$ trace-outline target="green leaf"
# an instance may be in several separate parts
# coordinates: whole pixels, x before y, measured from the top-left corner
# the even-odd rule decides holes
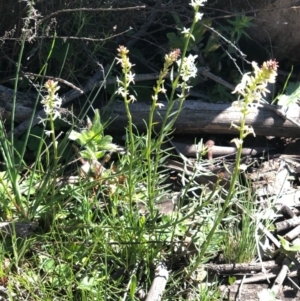
[[[207,30],[207,27],[210,27],[212,22],[210,19],[202,19],[200,24],[200,22],[198,22],[196,23],[193,31],[193,35],[195,39],[195,43],[198,44],[202,39],[204,34]],[[207,26],[204,26],[205,25]]]
[[[281,243],[281,248],[286,251],[296,252],[300,251],[300,244],[293,245],[289,245],[291,244],[281,236],[278,235],[278,237]]]
[[[134,299],[134,297],[136,289],[137,283],[137,279],[135,274],[133,274],[131,278],[130,291],[130,295],[131,299]]]
[[[289,95],[283,94],[279,96],[278,97],[278,105],[280,105],[286,107],[293,105],[296,105],[300,97],[300,83],[298,82],[289,82],[286,88],[286,93]]]
[[[205,52],[207,53],[210,52],[217,50],[220,46],[219,40],[218,39],[215,35],[211,35],[208,40],[205,48],[204,51]]]
[[[94,277],[90,277],[86,276],[79,282],[78,289],[89,291],[92,291],[93,289],[97,284],[97,282],[95,278]]]
[[[70,134],[69,135],[69,139],[74,141],[79,140],[82,134],[77,132],[73,130],[72,130]]]
[[[234,276],[230,276],[229,275],[228,282],[231,286],[236,280],[236,277]]]
[[[166,34],[169,41],[169,47],[172,49],[177,49],[175,48],[183,49],[185,41],[183,35],[179,36],[174,33],[168,33]]]

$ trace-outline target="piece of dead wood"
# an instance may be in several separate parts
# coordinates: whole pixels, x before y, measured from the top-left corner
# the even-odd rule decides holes
[[[40,100],[42,96],[35,93],[16,92],[16,108],[14,116],[14,121],[23,123],[14,128],[14,135],[19,136],[26,132],[31,121],[30,120],[32,115],[35,102]],[[114,77],[105,78],[103,70],[99,70],[91,77],[88,80],[84,87],[77,87],[77,89],[73,89],[60,96],[62,100],[62,105],[65,105],[75,99],[94,90],[99,87],[103,86],[116,84],[118,78]],[[10,119],[12,107],[12,101],[14,94],[14,90],[1,85],[0,86],[0,116],[4,119]],[[145,74],[137,74],[135,77],[135,82],[142,81],[155,80],[159,78],[160,72],[155,73]],[[40,122],[40,118],[45,118],[45,113],[43,109],[36,112],[32,122],[32,127]],[[204,67],[198,68],[198,73],[201,74],[208,72],[208,68]],[[170,73],[166,76],[169,77]]]
[[[280,270],[279,266],[278,268],[274,269],[274,271],[273,272],[263,273],[256,274],[243,280],[243,283],[256,283],[264,281],[277,277],[278,273]],[[298,273],[298,270],[288,273],[289,278],[290,277],[296,277]],[[242,280],[239,279],[234,282],[234,284],[240,284]],[[277,273],[276,271],[277,269]]]
[[[300,235],[300,225],[299,225],[284,235],[284,238],[289,241],[291,241],[296,238]]]
[[[258,271],[262,271],[262,269],[268,270],[276,268],[280,267],[279,266],[279,264],[274,260],[269,260],[271,261],[262,262],[262,263],[258,262],[254,263],[246,263],[226,264],[206,264],[205,263],[204,268],[210,271],[216,272],[219,274],[225,273],[225,274],[229,273],[246,272]]]
[[[0,222],[0,232],[2,236],[11,236],[15,233],[17,237],[26,237],[32,235],[38,226],[38,224],[33,222]]]
[[[280,213],[284,216],[290,218],[295,218],[297,215],[293,212],[291,208],[285,205],[283,205],[280,209]]]
[[[297,217],[289,219],[279,222],[275,223],[275,225],[277,232],[283,231],[297,226],[300,225],[300,217]]]
[[[155,277],[148,293],[145,301],[160,301],[164,292],[165,288],[169,275],[169,273],[166,268],[164,264],[161,263],[157,265],[155,272]]]
[[[222,104],[210,103],[206,103],[201,101],[185,100],[183,109],[177,119],[174,126],[175,133],[180,134],[192,134],[207,133],[212,134],[216,133],[221,134],[236,134],[238,130],[231,128],[231,123],[239,124],[241,115],[240,111],[229,103]],[[299,127],[277,115],[274,111],[264,107],[258,107],[256,111],[250,112],[246,120],[246,124],[253,127],[256,135],[290,137],[300,137]],[[124,104],[121,102],[114,102],[107,110],[109,113],[108,119],[112,121],[108,128],[110,132],[122,132],[127,125],[128,121]],[[148,120],[150,108],[150,104],[136,101],[130,108],[133,121],[139,132],[145,131],[146,128],[144,120]],[[167,103],[160,102],[166,106],[157,108],[153,122],[156,124],[156,129],[158,129],[162,118],[164,117],[167,109]],[[290,117],[300,123],[300,110],[294,110],[290,113]],[[171,113],[178,109],[176,105]]]
[[[287,275],[289,270],[289,266],[291,262],[288,258],[285,258],[282,265],[281,269],[275,280],[271,289],[276,295],[277,296],[279,292],[279,291],[282,287],[283,282],[285,279]]]
[[[194,144],[190,144],[173,141],[172,142],[173,146],[181,153],[185,156],[190,157],[196,157],[197,155],[197,146]],[[213,158],[221,156],[224,156],[233,155],[237,153],[237,149],[235,147],[219,146],[214,145],[209,149],[213,152],[212,153]],[[264,152],[271,151],[269,150],[274,149],[276,148],[256,147],[254,148],[243,148],[242,151],[242,156],[255,156]]]

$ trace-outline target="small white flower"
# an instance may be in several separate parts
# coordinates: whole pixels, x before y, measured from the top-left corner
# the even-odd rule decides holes
[[[246,73],[245,73],[242,78],[241,82],[238,84],[234,90],[234,91],[231,92],[232,94],[239,93],[244,96],[245,95],[245,91],[246,87],[249,83],[251,81],[251,77],[249,76],[250,72]]]
[[[202,19],[203,15],[203,13],[196,12],[198,13],[195,14],[195,18],[197,22],[198,21]]]
[[[168,91],[163,87],[161,87],[159,91],[160,92],[164,94]]]
[[[46,130],[44,131],[45,135],[49,137],[49,136],[54,132],[50,130]]]
[[[180,32],[183,34],[189,34],[190,30],[190,28],[187,28],[183,27],[183,30]]]
[[[164,104],[160,103],[156,103],[156,106],[160,109],[165,106]]]
[[[191,0],[191,1],[190,5],[194,7],[195,9],[195,7],[204,6],[204,4],[202,4],[208,0]]]
[[[118,94],[122,96],[123,98],[127,95],[126,94],[124,87],[120,86],[119,86],[116,92],[116,94]]]
[[[136,101],[136,99],[134,95],[129,95],[129,99],[131,103],[132,102]]]
[[[53,116],[53,120],[58,119],[56,118],[61,118],[61,115],[59,111],[55,109],[56,110],[53,110],[54,115]]]
[[[152,94],[152,99],[155,103],[158,99],[158,95],[156,94],[155,94],[153,96]]]
[[[134,75],[130,70],[128,74],[127,75],[127,80],[129,85],[132,81],[133,84],[134,82],[135,73]]]
[[[235,144],[237,149],[239,149],[241,146],[242,148],[243,140],[236,138],[230,141],[230,142]]]

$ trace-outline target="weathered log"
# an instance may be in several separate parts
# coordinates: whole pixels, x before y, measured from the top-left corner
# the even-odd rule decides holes
[[[201,101],[185,100],[183,109],[178,118],[174,126],[175,133],[180,134],[218,133],[229,134],[236,134],[237,130],[231,127],[232,122],[238,125],[241,117],[240,111],[229,103],[222,104],[206,103]],[[300,128],[289,121],[281,117],[272,110],[265,107],[259,107],[247,116],[246,124],[254,128],[256,135],[287,137],[300,137]],[[123,131],[126,126],[128,121],[125,108],[123,102],[115,102],[108,110],[111,123],[108,128],[110,132],[118,132]],[[145,120],[148,120],[150,105],[146,103],[136,102],[130,106],[133,122],[140,132],[145,130]],[[167,109],[167,103],[165,106],[157,109],[154,120],[156,128],[160,126],[162,117],[164,117]],[[300,121],[300,109],[293,109],[288,112],[289,118],[299,123]],[[177,109],[177,106],[173,111]]]
[[[32,93],[16,92],[16,108],[14,117],[16,122],[21,122],[30,118],[32,115],[34,105],[37,98],[37,94]],[[0,84],[0,115],[2,119],[10,119],[11,117],[13,105],[14,90],[4,86]]]
[[[182,111],[174,126],[175,132],[179,134],[219,133],[230,134],[236,134],[237,131],[230,126],[232,122],[238,125],[240,118],[240,112],[229,103],[222,104],[208,103],[200,101],[186,100]],[[295,125],[289,121],[279,116],[276,112],[265,107],[260,107],[255,111],[251,112],[248,116],[247,120],[247,124],[253,127],[257,135],[289,137],[300,137],[300,129]],[[37,96],[37,94],[17,92],[16,101],[15,121],[20,122],[30,119]],[[112,121],[109,127],[110,132],[122,132],[127,125],[128,120],[123,102],[115,102],[105,111],[110,113],[107,119]],[[144,120],[148,120],[150,105],[142,102],[137,102],[131,105],[131,112],[134,124],[140,132],[146,129]],[[0,101],[1,115],[2,119],[9,119],[10,117],[12,106],[13,90],[0,85]],[[167,103],[165,106],[157,109],[154,122],[157,122],[156,128],[161,122],[161,117],[165,116]],[[289,110],[288,114],[289,118],[299,123],[300,121],[300,110],[298,109]],[[72,91],[64,95],[64,104],[79,96],[80,92]],[[42,115],[42,110],[36,115]],[[85,89],[89,91],[90,87]],[[26,130],[27,124],[24,125]],[[271,107],[276,109],[276,106]],[[178,109],[175,106],[174,110]]]

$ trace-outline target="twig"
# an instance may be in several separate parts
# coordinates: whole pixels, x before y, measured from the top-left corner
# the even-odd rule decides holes
[[[59,14],[64,13],[76,12],[83,11],[97,12],[98,11],[118,11],[133,10],[140,9],[144,9],[147,7],[144,5],[142,6],[129,7],[121,8],[83,8],[67,9],[59,10],[52,13],[42,19],[38,21],[38,24],[43,22],[48,19]]]
[[[275,273],[271,272],[272,273],[266,273],[253,276],[245,279],[243,283],[246,284],[251,283],[255,283],[268,280],[269,279],[275,278],[278,274],[279,273]],[[297,271],[292,271],[294,272],[288,273],[289,277],[293,277],[297,276]],[[240,284],[242,280],[236,280],[234,283],[234,285],[236,285]]]
[[[42,78],[50,79],[55,81],[60,82],[68,86],[82,94],[84,92],[79,88],[77,87],[73,84],[63,79],[56,77],[49,76],[37,74],[28,72],[24,72],[24,74],[27,78],[27,76],[32,76]]]
[[[264,269],[266,270],[278,268],[279,266],[274,259],[270,261],[262,262],[263,263],[258,262],[252,263],[245,263],[225,264],[208,264],[204,265],[204,269],[211,271],[219,273],[217,274],[222,274],[222,273],[226,274],[231,273],[244,272],[261,271]]]
[[[291,260],[287,258],[285,258],[283,262],[282,267],[278,275],[275,280],[271,290],[277,295],[279,291],[282,286],[283,282],[287,275],[289,271],[289,266],[291,262]]]
[[[160,301],[162,297],[169,275],[169,273],[163,263],[159,263],[156,268],[155,273],[155,277],[152,284],[145,301]]]
[[[276,231],[278,232],[286,230],[294,227],[298,225],[300,225],[300,217],[296,217],[294,218],[288,219],[281,222],[279,222],[275,223]]]
[[[199,152],[196,145],[194,144],[190,144],[172,141],[171,143],[175,148],[175,149],[181,153],[185,156],[190,157],[196,157],[197,155],[197,151]],[[237,149],[235,147],[219,146],[214,145],[208,149],[212,152],[212,156],[210,159],[221,156],[225,156],[234,155],[237,153]],[[272,150],[274,148],[264,147],[257,147],[255,148],[243,148],[242,153],[243,156],[256,156],[256,155],[264,153],[264,152]]]
[[[241,295],[244,282],[246,278],[246,275],[244,275],[242,279],[238,289],[238,293],[236,299],[236,300],[240,301],[241,299]]]
[[[299,225],[292,230],[285,234],[284,237],[286,240],[291,241],[300,235],[300,225]]]

